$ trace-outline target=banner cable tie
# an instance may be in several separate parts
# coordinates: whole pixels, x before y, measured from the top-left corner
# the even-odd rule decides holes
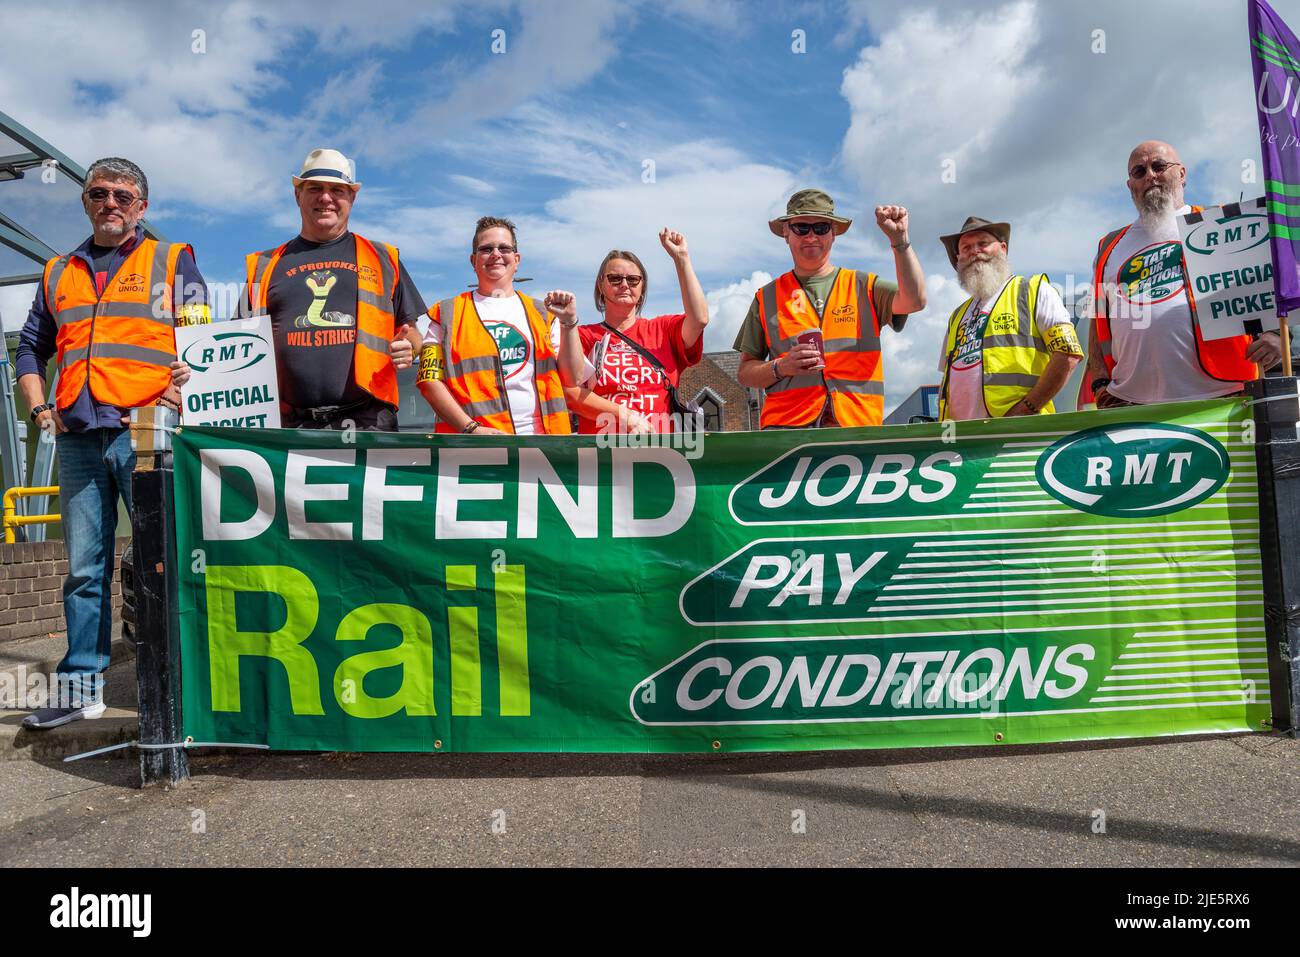
[[[1300,392],[1290,394],[1286,394],[1249,400],[1246,404],[1249,408],[1259,404],[1279,401],[1300,399]]]
[[[218,747],[264,750],[270,750],[270,746],[265,744],[257,744],[222,742],[195,742],[187,739],[186,741],[157,744],[147,744],[136,741],[123,742],[87,752],[69,756],[62,759],[64,763],[83,759],[130,747],[134,747],[140,750],[163,750],[179,748]]]

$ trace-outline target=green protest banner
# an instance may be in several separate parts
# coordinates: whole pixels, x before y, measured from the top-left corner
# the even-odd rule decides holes
[[[278,749],[659,752],[817,749],[1038,742],[1261,729],[1269,715],[1253,425],[1244,399],[979,422],[833,431],[713,434],[680,449],[662,445],[608,447],[592,437],[498,437],[182,428],[174,438],[184,732],[198,741],[264,743]]]

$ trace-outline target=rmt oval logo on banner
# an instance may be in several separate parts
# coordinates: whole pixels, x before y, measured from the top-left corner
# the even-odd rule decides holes
[[[270,350],[269,344],[260,336],[254,333],[226,332],[199,339],[186,348],[180,358],[196,371],[201,372],[213,371],[224,373],[231,373],[243,370],[262,360]]]
[[[1199,254],[1218,252],[1230,255],[1244,252],[1261,245],[1270,239],[1267,214],[1244,213],[1240,215],[1219,220],[1205,220],[1191,230],[1184,241],[1186,247]]]
[[[1038,460],[1036,473],[1039,484],[1056,499],[1082,512],[1112,517],[1158,516],[1193,507],[1217,492],[1229,476],[1230,459],[1226,450],[1214,437],[1194,429],[1159,423],[1130,423],[1090,429],[1067,436],[1048,448]]]

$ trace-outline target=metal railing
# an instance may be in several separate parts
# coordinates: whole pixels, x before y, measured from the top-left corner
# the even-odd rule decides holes
[[[27,497],[56,495],[60,492],[58,486],[36,487],[27,487],[17,486],[7,490],[3,497],[3,519],[4,541],[7,545],[17,542],[16,530],[20,526],[46,524],[61,521],[61,514],[51,514],[27,516],[17,514],[17,502],[19,498]]]

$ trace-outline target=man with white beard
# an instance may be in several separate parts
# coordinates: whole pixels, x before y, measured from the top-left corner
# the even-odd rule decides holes
[[[1213,398],[1242,393],[1244,382],[1259,378],[1259,367],[1270,368],[1282,359],[1279,335],[1269,332],[1257,337],[1246,335],[1208,342],[1202,339],[1188,299],[1176,217],[1201,208],[1184,205],[1186,170],[1173,147],[1161,141],[1146,141],[1134,148],[1128,160],[1128,186],[1139,216],[1136,221],[1101,238],[1093,270],[1094,320],[1090,337],[1089,372],[1098,408]]]
[[[1010,232],[1009,223],[996,223],[971,216],[957,233],[941,237],[962,288],[972,296],[954,310],[950,316],[939,365],[944,378],[940,390],[940,420],[960,420],[1053,413],[1052,399],[1062,389],[1083,354],[1074,326],[1059,293],[1042,274],[1029,277],[1013,275],[1007,258]]]

